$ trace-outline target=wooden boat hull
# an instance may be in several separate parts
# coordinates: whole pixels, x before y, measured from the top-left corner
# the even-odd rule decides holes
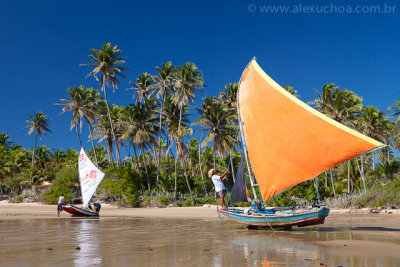
[[[77,207],[73,205],[68,204],[63,207],[63,210],[73,215],[73,216],[90,217],[98,217],[99,215],[99,213],[94,212],[90,211]]]
[[[330,210],[324,207],[322,208],[305,210],[299,213],[291,212],[278,212],[274,214],[254,214],[246,215],[242,210],[231,208],[227,210],[219,210],[218,208],[218,213],[242,223],[252,226],[269,227],[281,227],[286,228],[294,226],[303,227],[312,225],[323,224],[325,219],[328,215]]]

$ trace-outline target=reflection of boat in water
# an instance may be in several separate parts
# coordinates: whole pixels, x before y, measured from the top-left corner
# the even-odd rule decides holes
[[[99,170],[90,160],[87,156],[81,147],[79,158],[79,173],[80,185],[83,203],[83,208],[77,207],[72,204],[68,204],[63,207],[63,210],[75,216],[92,216],[96,217],[99,216],[100,204],[95,203],[95,210],[88,209],[89,203],[97,188],[104,177],[104,173]]]
[[[101,265],[102,261],[100,250],[100,242],[98,234],[94,234],[95,230],[98,226],[99,220],[81,219],[83,220],[74,220],[74,223],[79,223],[78,231],[75,235],[78,249],[75,255],[74,264],[76,266],[90,266]]]
[[[318,206],[300,208],[290,207],[266,208],[264,204],[286,190],[302,182],[312,179],[327,170],[343,162],[384,145],[345,126],[315,110],[285,90],[268,76],[253,59],[243,72],[237,94],[239,125],[243,148],[243,153],[246,160],[249,178],[255,200],[251,208],[245,211],[240,209],[228,208],[217,212],[239,222],[254,226],[281,227],[306,226],[324,223],[325,218],[329,213],[329,208]],[[246,201],[246,190],[243,165],[241,163],[232,192],[230,204]],[[262,200],[257,201],[256,187]]]

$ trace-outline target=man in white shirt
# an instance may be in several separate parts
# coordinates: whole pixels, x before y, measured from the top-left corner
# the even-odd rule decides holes
[[[221,207],[222,207],[223,210],[226,206],[224,198],[226,194],[226,193],[225,187],[223,182],[227,177],[227,173],[228,175],[229,171],[226,171],[221,175],[220,176],[216,175],[216,171],[213,169],[211,169],[208,173],[209,177],[212,179],[215,189],[215,191],[219,194]]]
[[[63,209],[64,199],[64,195],[62,194],[59,198],[58,202],[57,211],[57,216],[60,217],[60,213]]]

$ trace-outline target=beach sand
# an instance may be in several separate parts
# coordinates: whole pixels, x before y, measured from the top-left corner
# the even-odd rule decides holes
[[[217,205],[206,205],[199,207],[179,207],[157,208],[121,208],[108,204],[102,203],[101,217],[119,217],[162,218],[193,219],[213,219],[218,220]],[[339,227],[375,227],[396,228],[400,227],[400,210],[392,210],[388,213],[384,211],[377,213],[370,213],[370,209],[331,209],[330,215],[327,217],[324,226],[334,224]],[[32,218],[54,218],[57,214],[57,205],[46,205],[38,203],[9,203],[6,201],[0,201],[0,220]],[[71,218],[70,213],[62,212],[59,218]]]
[[[400,214],[395,210],[389,212],[371,213],[369,209],[333,209],[323,225],[300,228],[294,228],[294,232],[280,231],[278,235],[269,229],[257,231],[247,230],[244,226],[233,222],[228,224],[218,221],[217,206],[207,205],[200,207],[145,208],[120,208],[106,204],[102,204],[100,220],[105,224],[114,222],[108,218],[125,218],[129,219],[140,218],[169,219],[177,219],[179,229],[192,228],[193,224],[208,225],[214,225],[210,231],[217,235],[221,231],[236,235],[243,235],[252,242],[256,242],[260,237],[267,245],[271,237],[281,237],[290,240],[295,237],[300,244],[306,244],[310,251],[295,247],[294,251],[301,256],[319,263],[316,259],[323,257],[326,261],[340,265],[342,260],[367,259],[372,262],[377,262],[383,260],[388,263],[381,266],[392,266],[394,262],[400,262],[398,252],[400,248]],[[6,224],[12,221],[19,221],[17,225],[29,223],[36,224],[47,222],[39,219],[57,219],[57,205],[47,205],[36,203],[24,203],[16,204],[0,201],[0,220]],[[73,221],[70,214],[62,212],[57,224],[66,227]],[[165,223],[157,223],[157,220],[151,220],[146,223],[158,227],[172,227],[171,222]],[[182,244],[186,242],[185,230],[176,237]],[[11,262],[19,262],[29,256],[20,255],[23,258],[9,259]],[[148,232],[139,227],[135,235]],[[278,255],[284,263],[287,256],[287,254]],[[238,254],[235,259],[243,261],[243,257]],[[202,250],[195,246],[197,252],[190,252],[189,254],[196,253]],[[168,244],[170,238],[167,233],[165,239]],[[13,252],[9,254],[16,258],[17,252]],[[125,227],[122,220],[117,220],[118,223]],[[314,247],[318,248],[319,254],[315,254]],[[161,232],[165,230],[158,229],[158,239]],[[202,240],[200,232],[197,240]],[[137,223],[145,222],[139,219]],[[59,246],[57,242],[52,246]],[[107,231],[101,234],[107,234]]]
[[[213,205],[206,205],[202,207],[183,207],[161,208],[120,208],[107,204],[102,204],[100,213],[101,217],[123,217],[144,218],[171,218],[194,219],[218,219],[217,211],[217,206]],[[0,201],[0,220],[15,219],[49,218],[53,218],[57,216],[57,205],[46,205],[38,203],[7,203],[7,201]],[[70,218],[72,215],[66,212],[61,212],[60,218]]]

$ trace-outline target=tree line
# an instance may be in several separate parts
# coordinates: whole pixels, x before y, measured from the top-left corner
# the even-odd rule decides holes
[[[234,174],[241,158],[240,134],[238,130],[237,101],[238,83],[227,83],[217,96],[203,97],[201,103],[195,103],[195,97],[201,94],[205,86],[203,73],[191,62],[176,66],[170,61],[155,68],[153,75],[146,71],[130,82],[128,90],[132,91],[132,104],[124,106],[109,103],[107,95],[109,90],[116,91],[127,70],[121,50],[109,43],[103,45],[101,49],[90,49],[90,62],[81,64],[88,69],[87,77],[92,77],[99,82],[99,90],[81,85],[67,88],[67,97],[53,104],[60,106],[61,114],[71,115],[70,130],[75,130],[78,144],[82,147],[82,126],[88,127],[92,149],[88,153],[95,164],[107,173],[106,179],[117,183],[122,176],[131,181],[123,186],[134,188],[136,198],[144,194],[170,195],[174,199],[187,195],[194,204],[196,196],[213,196],[213,186],[206,174],[210,168],[223,170],[230,166],[231,170],[230,184],[235,180]],[[351,90],[341,89],[333,84],[325,84],[320,91],[315,91],[315,99],[308,104],[335,120],[387,145],[384,149],[353,159],[322,174],[310,183],[304,183],[296,189],[290,190],[289,194],[296,197],[309,199],[314,197],[313,186],[318,187],[322,197],[335,197],[339,194],[366,191],[377,184],[396,179],[400,165],[393,155],[400,149],[399,129],[400,113],[400,101],[395,100],[395,105],[387,108],[394,113],[388,115],[372,106],[363,106],[361,97]],[[10,137],[4,132],[0,134],[0,172],[1,190],[10,194],[18,195],[26,188],[48,181],[62,179],[66,169],[75,169],[79,152],[72,149],[65,151],[58,149],[51,150],[44,145],[37,147],[37,141],[51,131],[47,116],[39,111],[26,121],[27,133],[36,135],[32,152],[10,141]],[[286,85],[285,90],[300,98],[297,90]],[[124,148],[128,155],[122,159],[119,148]],[[129,188],[123,188],[119,190],[120,199]],[[71,188],[62,189],[70,193]],[[107,190],[112,194],[110,185]]]

